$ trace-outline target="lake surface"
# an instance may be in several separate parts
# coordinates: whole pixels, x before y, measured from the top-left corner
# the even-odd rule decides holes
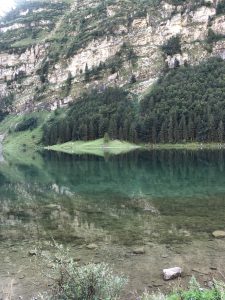
[[[205,284],[212,276],[220,279],[220,273],[225,267],[225,241],[212,239],[212,231],[225,228],[225,151],[180,151],[159,151],[137,151],[117,156],[101,158],[88,155],[76,156],[47,152],[29,157],[24,153],[18,158],[6,156],[0,167],[0,280],[4,285],[14,278],[15,294],[23,295],[28,300],[35,292],[45,288],[42,283],[42,275],[37,272],[33,259],[27,255],[29,251],[41,245],[43,251],[49,251],[46,241],[54,240],[71,248],[72,254],[81,263],[106,261],[114,265],[115,270],[124,272],[130,279],[126,294],[127,299],[131,299],[129,295],[129,290],[144,289],[169,288],[169,284],[163,282],[161,275],[162,269],[166,267],[180,266],[185,270],[183,281],[187,283],[192,273]],[[133,248],[145,246],[145,255],[133,255]],[[90,250],[85,246],[94,242],[99,248]]]

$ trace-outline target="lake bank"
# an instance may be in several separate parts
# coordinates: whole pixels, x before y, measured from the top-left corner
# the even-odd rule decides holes
[[[122,295],[121,299],[126,300],[136,300],[135,292],[140,295],[147,289],[151,294],[160,291],[169,294],[179,285],[180,288],[186,289],[192,276],[195,276],[202,286],[206,285],[211,281],[212,277],[218,280],[224,280],[220,272],[224,273],[222,267],[224,264],[222,258],[215,255],[225,251],[225,242],[216,240],[209,243],[200,241],[185,245],[178,245],[174,247],[152,243],[145,246],[145,253],[138,255],[133,254],[133,248],[117,246],[105,243],[97,243],[97,248],[91,250],[85,245],[78,246],[73,244],[69,245],[71,250],[70,254],[80,267],[90,262],[98,263],[103,261],[110,264],[116,274],[123,274],[127,277],[129,281]],[[49,266],[43,265],[37,256],[33,256],[29,255],[29,250],[33,250],[35,245],[39,246],[41,245],[30,242],[17,243],[15,241],[13,244],[1,245],[0,250],[5,259],[1,262],[0,281],[3,286],[7,286],[13,280],[12,290],[17,299],[20,295],[24,299],[31,299],[47,290],[49,281],[43,274],[49,273]],[[165,268],[180,265],[184,271],[182,278],[177,279],[170,281],[163,281],[162,270]],[[43,253],[48,254],[50,248],[42,240],[43,244],[41,247]],[[198,252],[201,247],[201,253]],[[12,271],[12,264],[14,268]]]
[[[208,150],[212,150],[225,149],[225,144],[223,143],[200,143],[195,142],[191,143],[187,143],[167,144],[146,144],[141,146],[147,150],[161,150],[159,149],[166,150]]]

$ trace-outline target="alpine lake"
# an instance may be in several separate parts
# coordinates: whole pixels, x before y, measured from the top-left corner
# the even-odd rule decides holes
[[[15,299],[30,299],[49,288],[46,275],[51,266],[45,265],[39,266],[36,252],[52,252],[49,242],[54,241],[70,249],[71,256],[80,264],[106,262],[110,264],[116,273],[123,273],[130,280],[124,291],[124,299],[135,299],[134,292],[163,290],[167,292],[178,285],[186,286],[193,274],[203,285],[207,285],[212,278],[223,280],[225,275],[225,239],[215,239],[211,233],[216,230],[225,230],[225,150],[153,150],[149,151],[137,150],[131,152],[113,156],[107,155],[100,157],[92,155],[68,155],[47,151],[28,157],[25,151],[19,158],[6,155],[0,165],[0,288],[11,284]],[[162,276],[162,269],[177,266],[183,268],[183,275],[181,279],[165,282]],[[135,254],[136,248],[145,250],[140,254]]]

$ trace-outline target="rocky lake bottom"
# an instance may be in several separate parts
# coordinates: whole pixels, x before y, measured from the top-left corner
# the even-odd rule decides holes
[[[38,253],[50,253],[54,250],[48,244],[53,240],[70,248],[71,257],[80,265],[90,262],[108,262],[117,274],[122,272],[130,280],[124,291],[124,299],[135,299],[135,291],[140,293],[146,289],[153,291],[161,290],[167,292],[177,286],[187,286],[192,274],[204,285],[208,285],[213,278],[225,280],[225,239],[216,239],[211,233],[216,230],[225,230],[225,151],[172,151],[137,151],[123,155],[101,158],[86,155],[72,156],[52,153],[35,154],[31,160],[11,160],[8,156],[0,166],[0,285],[2,293],[6,293],[6,286],[11,285],[14,299],[31,299],[49,288],[46,275],[52,266],[43,263]],[[172,281],[163,281],[162,269],[177,266],[183,269],[183,277]]]

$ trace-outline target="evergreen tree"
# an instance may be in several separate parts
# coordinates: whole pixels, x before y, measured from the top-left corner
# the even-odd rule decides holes
[[[167,123],[165,120],[162,124],[160,131],[159,138],[160,136],[160,143],[166,143],[167,141]]]
[[[173,143],[174,139],[174,137],[173,139],[174,134],[173,119],[171,115],[170,118],[168,128],[168,141],[169,143]]]
[[[93,122],[92,119],[89,123],[88,130],[88,139],[90,140],[94,140],[96,137],[96,135]]]
[[[211,142],[215,141],[216,139],[216,132],[215,123],[213,115],[209,115],[208,118],[208,141]]]
[[[193,121],[191,116],[189,116],[188,123],[188,135],[187,137],[189,141],[193,142],[195,138],[194,122]]]
[[[86,64],[85,69],[84,79],[86,82],[90,81],[90,73],[87,62]]]
[[[186,142],[187,140],[187,132],[186,119],[184,115],[182,115],[179,125],[179,140],[183,142]]]
[[[104,144],[108,144],[110,142],[110,138],[108,133],[105,133],[104,136]]]
[[[108,128],[110,138],[114,139],[117,138],[117,123],[115,118],[113,116],[110,120],[109,125],[109,130]]]
[[[218,139],[221,144],[224,140],[224,125],[222,120],[220,120],[218,130]]]

